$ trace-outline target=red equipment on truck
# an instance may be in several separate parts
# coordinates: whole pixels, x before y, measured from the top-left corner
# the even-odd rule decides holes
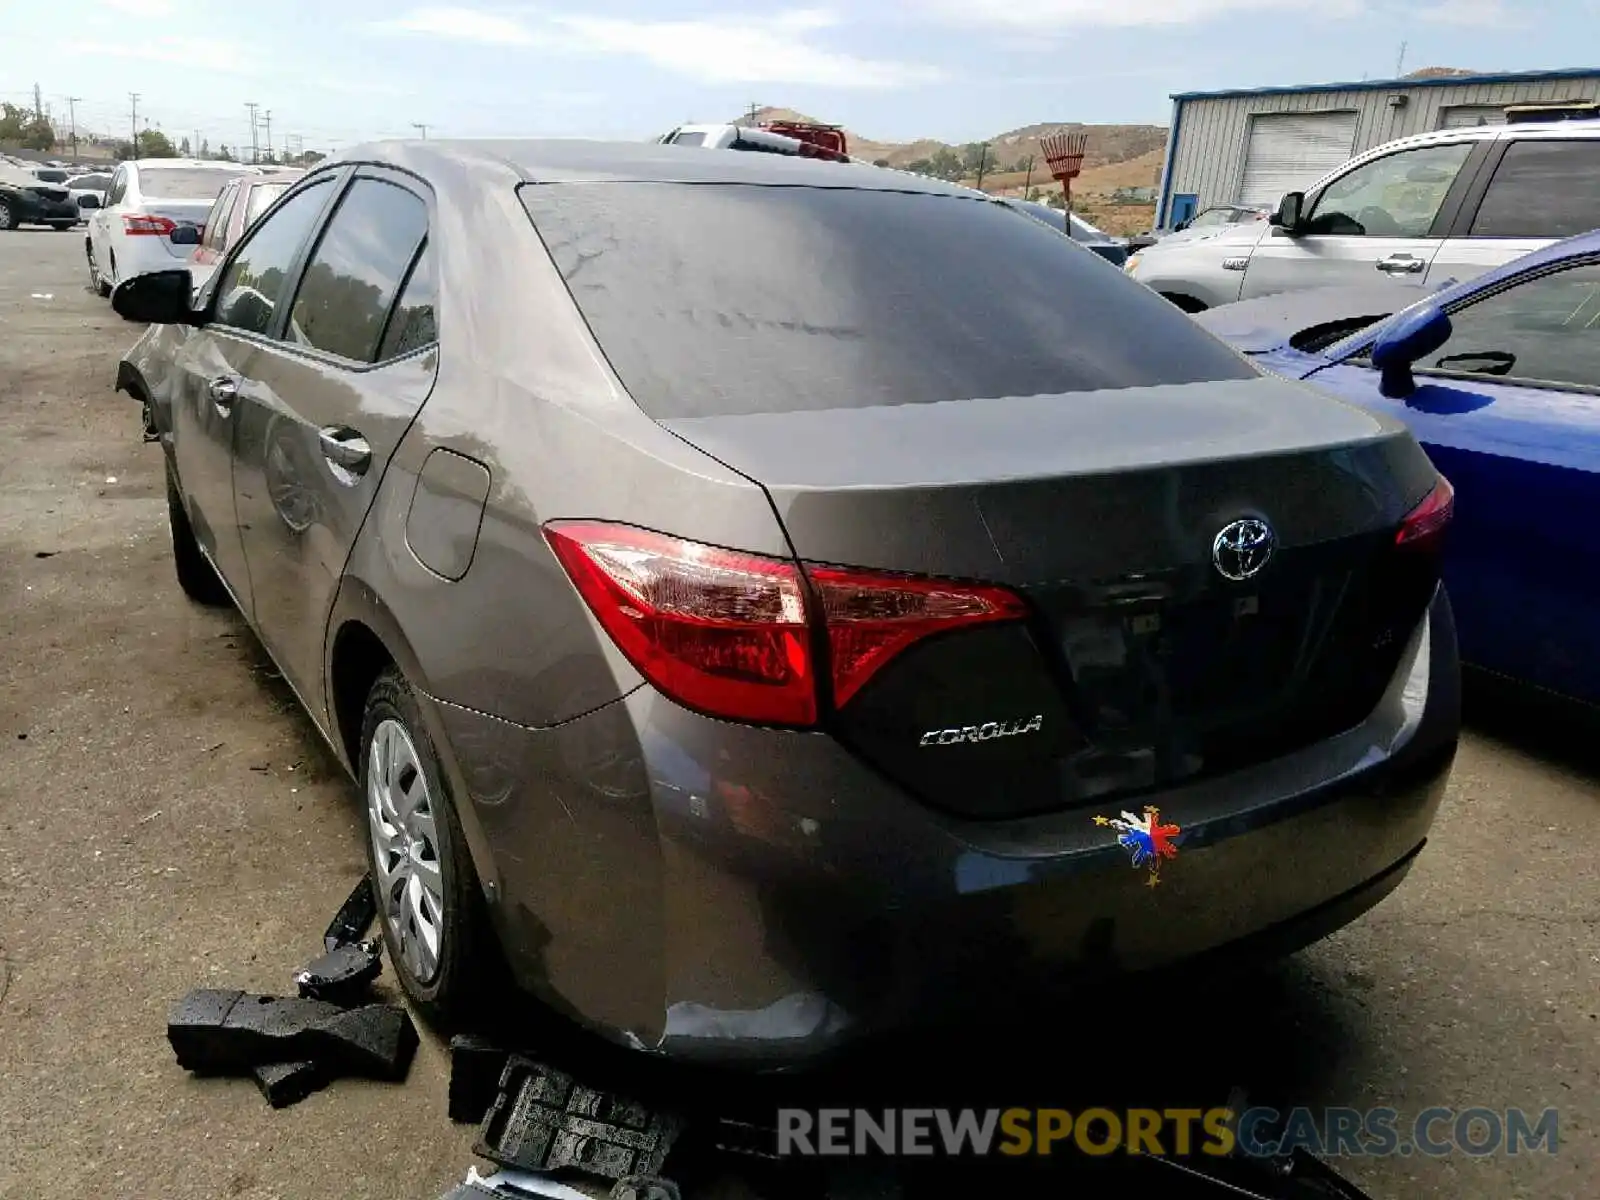
[[[848,157],[847,139],[842,126],[817,123],[786,120],[770,120],[760,124],[760,128],[788,137],[833,153],[843,158]]]

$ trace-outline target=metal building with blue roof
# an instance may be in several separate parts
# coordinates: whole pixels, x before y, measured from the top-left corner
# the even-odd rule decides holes
[[[1157,228],[1170,228],[1193,212],[1215,204],[1275,205],[1284,192],[1300,189],[1354,155],[1400,137],[1451,127],[1504,122],[1507,105],[1600,101],[1600,68],[1492,74],[1410,76],[1398,79],[1174,94],[1171,124],[1158,195]]]

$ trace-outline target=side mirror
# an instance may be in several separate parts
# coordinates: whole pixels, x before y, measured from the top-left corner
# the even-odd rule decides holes
[[[191,304],[193,286],[191,274],[187,269],[178,268],[137,275],[118,285],[111,297],[112,309],[126,319],[153,324],[188,324],[195,322],[195,314]]]
[[[196,246],[201,243],[203,232],[201,228],[191,225],[176,225],[169,236],[169,242],[174,245]]]
[[[1302,223],[1302,212],[1304,204],[1304,194],[1300,192],[1289,192],[1282,198],[1276,211],[1270,218],[1271,224],[1282,229],[1285,234],[1293,236],[1300,231]]]
[[[1381,329],[1370,354],[1372,365],[1380,371],[1380,393],[1385,397],[1401,399],[1415,393],[1416,385],[1412,369],[1414,363],[1443,346],[1452,334],[1452,323],[1442,308],[1430,302],[1401,312]]]

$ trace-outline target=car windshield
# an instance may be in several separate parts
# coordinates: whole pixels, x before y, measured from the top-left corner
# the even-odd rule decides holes
[[[57,184],[65,183],[69,177],[65,171],[56,169],[36,169],[34,173],[35,177],[42,182]]]
[[[91,174],[72,178],[67,181],[69,186],[81,189],[92,190],[106,190],[109,186],[110,179],[109,175]]]
[[[230,179],[237,177],[241,172],[217,169],[142,166],[138,176],[140,193],[146,198],[157,200],[213,200]]]
[[[566,184],[523,187],[524,202],[611,364],[642,408],[657,419],[1037,395],[1250,378],[1258,372],[1157,294],[1105,268],[1101,259],[1069,247],[1037,221],[1020,219],[996,205],[944,195],[830,188],[659,184]],[[729,254],[728,246],[761,247],[759,252]]]

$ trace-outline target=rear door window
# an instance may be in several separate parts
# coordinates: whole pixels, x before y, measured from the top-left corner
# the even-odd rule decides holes
[[[378,355],[379,361],[386,361],[422,348],[438,340],[436,309],[437,289],[431,246],[424,244],[389,322]]]
[[[1033,219],[986,200],[892,191],[726,184],[580,183],[523,186],[522,199],[600,345],[638,404],[655,419],[922,403],[1254,378],[1259,372],[1164,299]]]
[[[429,226],[425,201],[405,187],[371,178],[357,178],[340,203],[309,260],[291,311],[286,340],[360,363],[374,362],[389,314]]]
[[[246,229],[253,225],[261,216],[288,188],[290,184],[259,184],[250,189],[244,224]]]
[[[1576,140],[1528,140],[1510,143],[1497,169],[1472,224],[1471,237],[1562,239],[1600,227],[1600,139]]]

